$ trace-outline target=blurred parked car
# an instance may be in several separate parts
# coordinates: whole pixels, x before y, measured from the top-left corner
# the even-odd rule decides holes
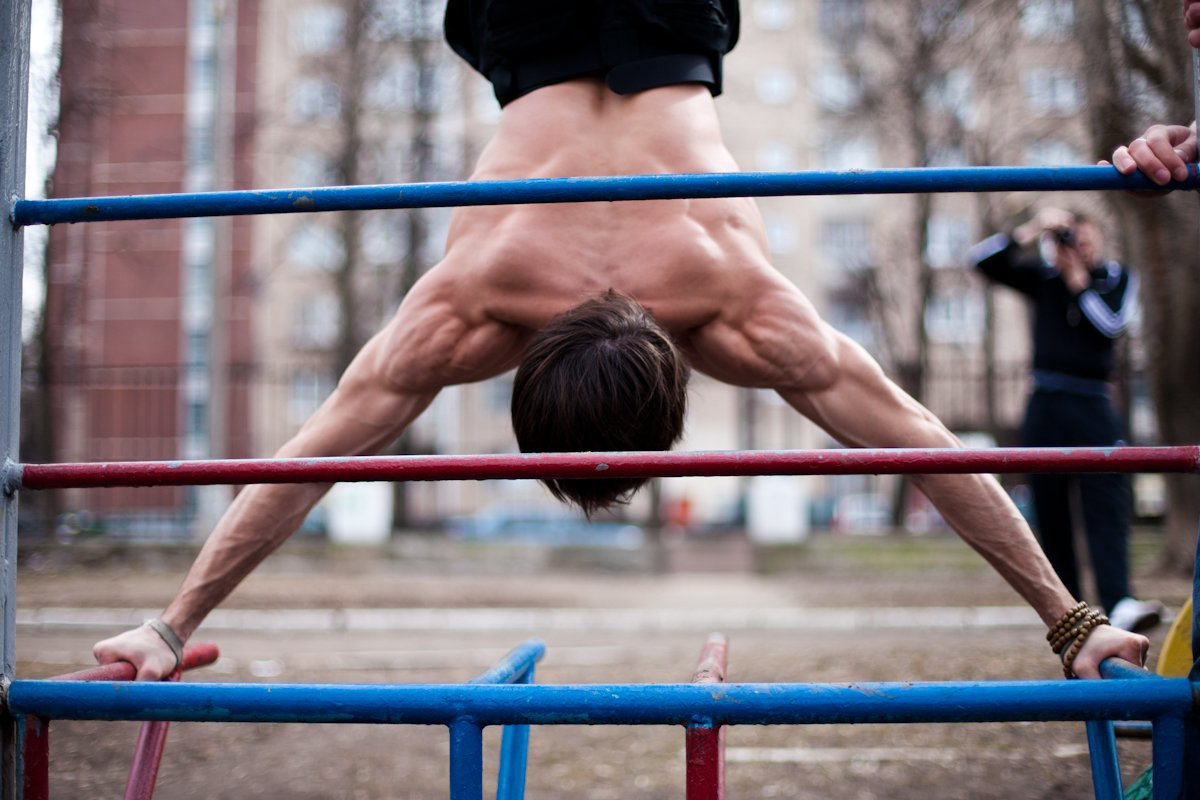
[[[549,507],[536,507],[494,502],[472,515],[450,519],[447,528],[450,537],[456,539],[531,544],[561,547],[611,547],[634,550],[643,544],[645,536],[642,528],[631,523],[614,521],[589,521],[581,515],[563,508]]]

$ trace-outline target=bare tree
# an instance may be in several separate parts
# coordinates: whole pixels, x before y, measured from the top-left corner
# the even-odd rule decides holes
[[[1128,258],[1140,271],[1148,353],[1154,354],[1147,362],[1148,378],[1162,440],[1169,443],[1200,441],[1200,406],[1193,401],[1200,389],[1195,342],[1200,341],[1200,281],[1200,258],[1196,238],[1196,200],[1189,194],[1150,199],[1114,194],[1109,197],[1119,223],[1118,232]],[[1084,57],[1092,156],[1106,159],[1116,145],[1131,140],[1151,122],[1184,122],[1194,117],[1190,57],[1176,3],[1163,3],[1152,0],[1097,0],[1076,3]],[[1197,519],[1200,515],[1200,494],[1194,476],[1167,475],[1167,525],[1159,566],[1182,573],[1190,571]]]
[[[847,118],[879,134],[904,166],[926,167],[950,164],[987,163],[998,147],[990,127],[978,125],[981,112],[973,87],[991,87],[1004,64],[1006,47],[1015,27],[1015,3],[996,4],[987,0],[904,0],[872,3],[863,32],[848,30],[836,43],[842,67],[860,89],[862,99]],[[925,310],[942,286],[956,277],[937,267],[930,256],[931,225],[942,201],[925,192],[905,197],[906,210],[900,222],[886,233],[888,260],[857,271],[852,292],[864,299],[885,351],[879,355],[892,368],[902,386],[916,399],[924,400],[929,370],[931,345]],[[892,504],[893,523],[900,524],[906,503],[908,482],[900,480]],[[990,426],[995,426],[994,387],[985,389]],[[988,198],[976,205],[979,216],[994,217]]]

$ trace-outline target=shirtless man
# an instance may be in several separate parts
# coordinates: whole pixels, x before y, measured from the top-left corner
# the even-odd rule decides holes
[[[575,431],[574,449],[619,449],[595,445],[604,432],[560,425],[559,416],[584,408],[601,422],[594,429],[623,429],[652,408],[681,419],[679,403],[661,402],[663,394],[677,396],[690,367],[737,386],[768,388],[847,446],[960,447],[961,443],[938,420],[891,382],[865,350],[821,320],[806,297],[770,265],[762,218],[751,198],[473,207],[454,211],[443,259],[414,286],[389,324],[365,345],[327,401],[278,454],[280,458],[372,454],[392,443],[445,386],[487,379],[519,366],[513,416],[523,448],[521,425]],[[724,23],[727,36],[715,49],[674,59],[657,31],[643,64],[625,49],[617,61],[575,77],[551,74],[559,54],[545,51],[532,69],[489,66],[481,25],[451,41],[490,74],[504,107],[496,136],[483,151],[472,180],[594,175],[731,172],[738,168],[723,142],[712,97],[720,88],[720,58],[736,37],[736,1],[726,0],[722,17],[714,1],[690,4],[705,24]],[[176,596],[157,621],[96,644],[98,661],[129,660],[142,680],[161,678],[177,666],[170,639],[186,640],[203,620],[267,555],[289,538],[328,486],[256,484],[239,494],[204,546]],[[915,477],[952,527],[997,569],[1051,627],[1076,603],[1044,557],[1027,525],[996,481],[985,475]],[[572,327],[593,328],[594,307],[617,315],[639,345],[631,360],[653,364],[648,397],[625,398],[627,385],[609,386],[620,408],[596,410],[592,395],[565,384],[548,406],[525,408],[518,394],[537,395],[543,362],[555,356],[554,336],[573,336]],[[1142,664],[1148,640],[1104,625],[1086,637],[1073,666],[1079,677],[1097,677],[1099,662],[1112,655]],[[649,28],[616,0],[598,4],[618,16],[618,34],[643,36]],[[609,503],[637,486],[576,498],[568,481],[551,488],[587,507]],[[585,378],[612,354],[613,340],[602,337],[585,362]],[[470,0],[489,23],[504,11],[505,0]],[[446,22],[478,21],[452,1]],[[546,14],[587,7],[547,0]],[[676,432],[641,448],[668,448]],[[580,52],[578,31],[572,31],[572,53]],[[578,367],[579,359],[568,354],[566,368]]]

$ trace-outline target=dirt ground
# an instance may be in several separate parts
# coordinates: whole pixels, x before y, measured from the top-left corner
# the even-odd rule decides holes
[[[535,636],[548,644],[537,674],[538,683],[672,683],[689,681],[705,634],[718,628],[730,637],[731,682],[817,682],[1051,679],[1061,675],[1036,619],[989,569],[956,540],[826,537],[784,556],[755,553],[742,542],[700,542],[643,560],[529,550],[450,547],[416,539],[394,553],[333,551],[312,543],[277,553],[222,606],[238,614],[221,621],[218,611],[194,638],[220,644],[222,661],[187,678],[193,681],[314,683],[458,683],[473,677],[522,640]],[[730,798],[1091,798],[1085,732],[1078,722],[953,725],[738,726],[727,730],[727,793]],[[438,798],[447,796],[448,736],[441,727],[179,723],[172,726],[157,786],[159,798],[365,798]],[[88,665],[91,643],[160,608],[176,587],[191,556],[190,548],[123,548],[77,543],[24,548],[18,583],[18,678],[48,677]],[[532,729],[527,798],[654,799],[683,797],[683,733],[679,728],[550,726]],[[57,721],[52,724],[52,793],[55,798],[120,797],[138,724]],[[1155,578],[1138,571],[1138,592],[1179,607],[1191,587],[1186,579]],[[1149,742],[1123,739],[1118,745],[1127,785],[1149,763]],[[988,627],[955,621],[966,607],[999,607],[1004,624]],[[492,791],[500,731],[486,731],[488,793]],[[363,608],[385,613],[369,628],[354,623]]]

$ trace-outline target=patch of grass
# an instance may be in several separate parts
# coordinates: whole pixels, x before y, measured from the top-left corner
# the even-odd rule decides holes
[[[940,535],[915,537],[905,531],[881,536],[862,536],[822,534],[796,545],[767,546],[756,548],[756,561],[760,571],[768,574],[793,571],[853,570],[872,572],[916,572],[930,570],[980,572],[989,569],[985,561],[957,537]]]

